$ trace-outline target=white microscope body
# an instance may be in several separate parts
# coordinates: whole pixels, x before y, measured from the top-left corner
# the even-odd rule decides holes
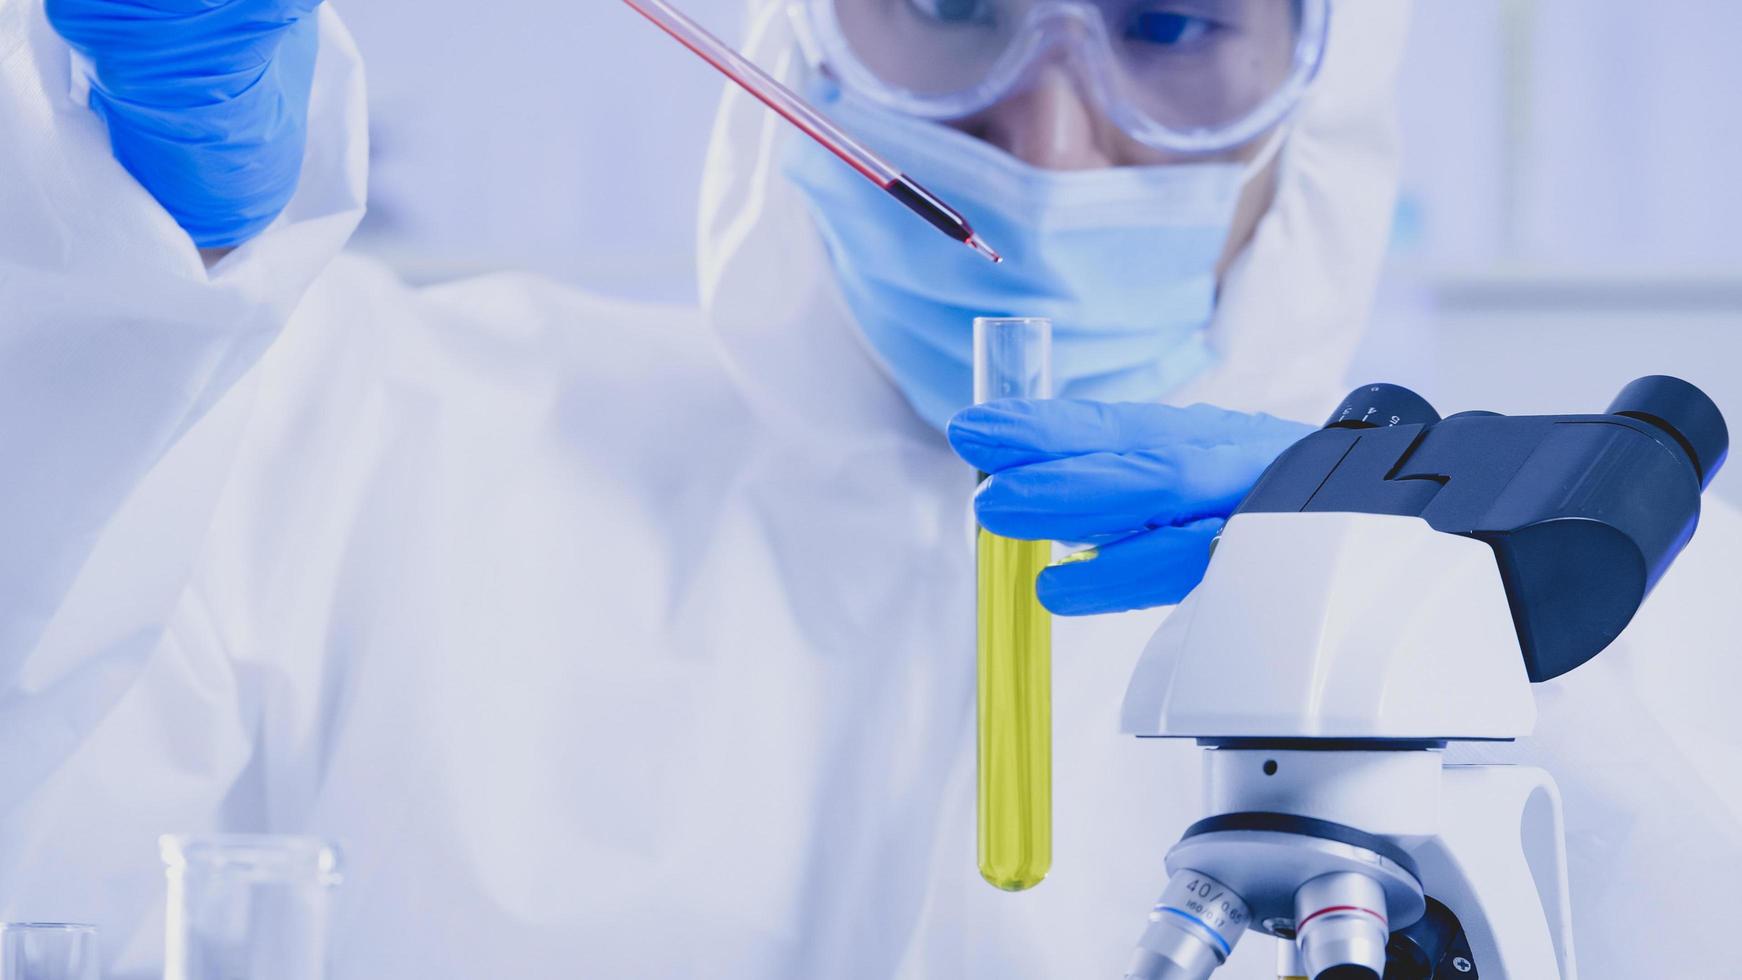
[[[1728,452],[1727,430],[1715,404],[1686,382],[1660,377],[1634,381],[1604,415],[1511,418],[1475,412],[1443,419],[1415,394],[1386,385],[1359,389],[1325,427],[1284,453],[1227,522],[1201,584],[1158,629],[1136,667],[1123,705],[1122,730],[1138,737],[1192,738],[1204,746],[1204,815],[1167,854],[1168,882],[1126,971],[1127,980],[1206,980],[1247,931],[1281,939],[1279,975],[1314,980],[1576,980],[1561,800],[1550,774],[1530,767],[1445,765],[1444,748],[1459,741],[1509,741],[1531,734],[1537,718],[1531,684],[1575,669],[1612,641],[1695,530],[1701,492]]]
[[[1539,769],[1505,766],[1444,766],[1440,749],[1446,741],[1511,739],[1531,734],[1536,710],[1507,602],[1487,544],[1435,531],[1419,518],[1384,514],[1240,514],[1226,527],[1203,583],[1164,623],[1139,661],[1124,705],[1122,727],[1128,735],[1200,738],[1209,743],[1204,764],[1206,815],[1273,814],[1353,828],[1389,842],[1413,857],[1418,880],[1398,874],[1384,907],[1355,912],[1382,958],[1389,933],[1422,916],[1426,894],[1447,905],[1463,926],[1484,980],[1575,980],[1560,803],[1553,779]],[[1199,871],[1244,897],[1249,927],[1287,940],[1296,937],[1296,891],[1310,879],[1344,866],[1319,854],[1338,844],[1383,855],[1343,840],[1243,828],[1188,836],[1167,859],[1169,872]],[[1368,855],[1341,854],[1357,872]]]

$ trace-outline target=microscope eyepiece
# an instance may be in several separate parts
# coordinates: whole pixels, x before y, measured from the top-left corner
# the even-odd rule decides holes
[[[1697,387],[1680,379],[1667,376],[1649,376],[1637,379],[1624,387],[1607,410],[1607,414],[1629,417],[1646,422],[1666,432],[1679,444],[1693,466],[1704,490],[1724,462],[1728,448],[1727,426],[1720,411],[1713,401]]]

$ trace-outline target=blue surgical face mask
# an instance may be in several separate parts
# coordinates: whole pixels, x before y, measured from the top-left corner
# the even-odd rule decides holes
[[[983,141],[953,129],[869,106],[830,87],[817,94],[820,105],[849,132],[888,156],[910,176],[962,212],[1007,261],[997,266],[947,238],[809,140],[790,140],[783,167],[808,198],[849,308],[874,353],[920,415],[939,429],[972,399],[972,320],[981,316],[1034,316],[1052,319],[1054,386],[1057,395],[1115,401],[1157,400],[1209,367],[1214,358],[1204,336],[1215,307],[1218,265],[1246,179],[1263,164],[1206,163],[1064,172],[1038,169]]]

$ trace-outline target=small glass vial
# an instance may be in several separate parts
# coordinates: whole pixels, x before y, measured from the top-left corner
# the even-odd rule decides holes
[[[0,923],[0,980],[102,980],[96,927],[87,923]]]
[[[262,835],[177,835],[161,837],[160,847],[168,879],[165,980],[324,980],[327,970],[329,891],[340,881],[337,852],[329,843],[313,837]]]

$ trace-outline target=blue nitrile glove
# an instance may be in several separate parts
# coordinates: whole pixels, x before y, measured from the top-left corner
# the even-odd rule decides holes
[[[948,437],[958,455],[989,477],[975,498],[976,517],[990,532],[1012,538],[1104,543],[1086,560],[1069,561],[1044,570],[1036,583],[1040,601],[1055,614],[1078,615],[1128,610],[1178,602],[1199,582],[1207,565],[1210,542],[1265,469],[1285,449],[1313,429],[1305,424],[1200,405],[1184,408],[1148,403],[1112,404],[1078,400],[1004,400],[967,408],[949,422]]]
[[[298,183],[306,136],[308,102],[317,47],[316,0],[47,0],[46,12],[56,31],[95,65],[90,105],[107,123],[115,157],[204,249],[240,245],[264,229],[288,203]]]

